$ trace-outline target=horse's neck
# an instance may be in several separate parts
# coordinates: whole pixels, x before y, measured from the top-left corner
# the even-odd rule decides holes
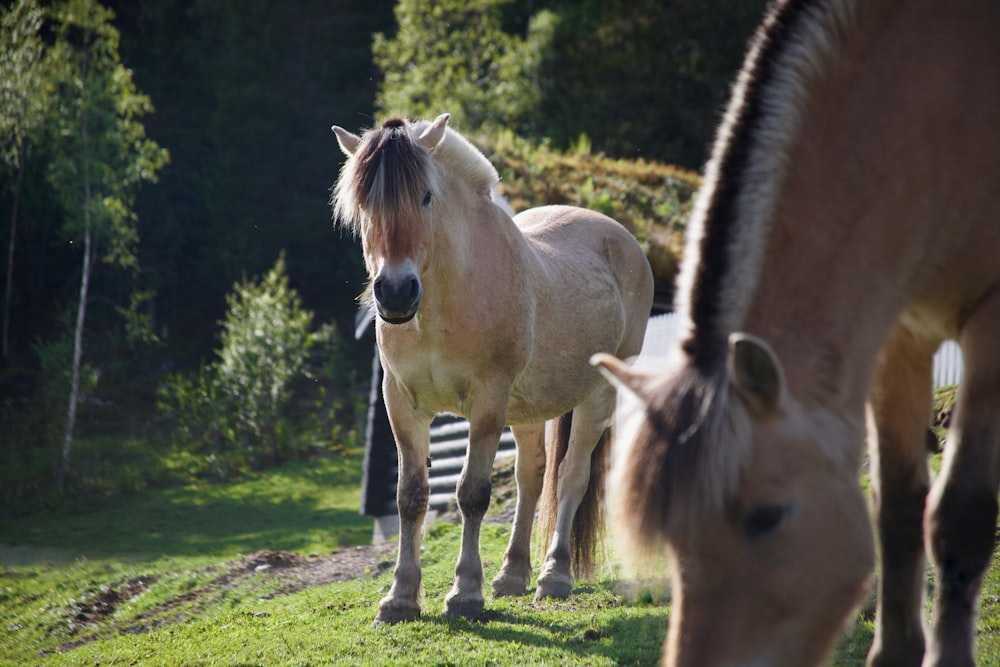
[[[523,236],[510,217],[489,200],[478,198],[473,206],[438,222],[434,240],[434,248],[428,260],[428,269],[424,277],[425,287],[425,303],[428,299],[435,307],[448,308],[453,305],[461,306],[495,290],[504,290],[509,283],[509,275],[519,269],[513,259],[523,254],[517,249],[525,243]]]
[[[822,77],[814,82],[800,119],[799,140],[792,144],[786,161],[791,165],[777,198],[766,253],[761,259],[758,283],[745,316],[745,328],[770,340],[784,363],[790,387],[805,398],[856,404],[866,395],[872,367],[883,340],[909,298],[919,277],[926,244],[936,225],[925,205],[930,192],[912,190],[914,183],[934,187],[932,158],[936,149],[923,124],[937,123],[953,102],[935,98],[931,91],[947,83],[910,35],[919,34],[904,16],[891,19],[908,24],[893,30],[891,22],[875,23],[843,46]],[[900,110],[921,109],[913,118],[900,117]],[[930,84],[918,82],[924,75],[935,78]]]

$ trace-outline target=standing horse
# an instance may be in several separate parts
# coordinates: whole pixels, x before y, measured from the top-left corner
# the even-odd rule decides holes
[[[668,367],[656,375],[642,375],[603,355],[593,361],[646,405],[632,424],[610,477],[627,543],[634,554],[668,553],[675,598],[665,649],[665,665],[814,665],[823,661],[869,585],[875,551],[872,527],[857,477],[863,456],[867,407],[873,494],[881,559],[875,634],[869,665],[973,665],[974,604],[994,546],[1000,463],[1000,4],[994,0],[778,0],[754,37],[715,142],[693,217],[678,286],[678,308],[688,325]],[[938,479],[932,483],[927,464],[933,352],[947,337],[959,340],[967,366]],[[925,532],[935,567],[934,608],[926,640],[922,613]]]
[[[523,595],[531,576],[530,537],[544,476],[554,528],[537,583],[536,597],[570,595],[573,571],[586,573],[591,565],[594,523],[599,516],[603,443],[616,398],[614,390],[587,361],[598,351],[626,357],[639,353],[652,303],[652,273],[640,246],[625,228],[602,214],[562,205],[527,210],[512,219],[490,200],[490,189],[499,181],[495,168],[468,141],[447,127],[447,113],[431,123],[393,119],[359,137],[335,126],[339,145],[348,157],[334,191],[335,214],[361,237],[377,317],[376,334],[384,375],[383,394],[398,452],[399,550],[391,589],[380,605],[375,624],[414,619],[420,614],[420,531],[428,504],[429,426],[437,412],[452,412],[470,421],[470,445],[456,493],[464,524],[454,586],[445,599],[445,615],[476,619],[483,614],[482,571],[478,542],[481,522],[490,500],[492,466],[504,424],[511,424],[517,447],[515,474],[518,495],[513,529],[500,572],[492,582],[494,595]],[[562,423],[546,452],[546,421],[564,416]]]

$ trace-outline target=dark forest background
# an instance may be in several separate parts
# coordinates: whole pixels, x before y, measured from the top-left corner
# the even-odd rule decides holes
[[[109,0],[120,60],[153,108],[141,118],[147,136],[170,154],[154,180],[135,186],[136,266],[128,271],[104,264],[96,267],[90,288],[83,360],[90,372],[81,406],[76,463],[68,488],[79,493],[124,491],[170,479],[182,465],[161,474],[109,474],[107,470],[150,466],[152,459],[212,456],[215,450],[179,457],[162,411],[163,385],[202,371],[216,359],[234,285],[265,274],[283,253],[287,284],[334,345],[306,385],[312,402],[298,405],[303,414],[320,401],[336,406],[322,435],[311,434],[312,442],[356,431],[359,402],[366,398],[372,341],[354,341],[355,299],[366,280],[357,243],[334,227],[328,199],[342,161],[330,125],[358,131],[393,113],[429,115],[450,111],[464,135],[490,137],[502,131],[551,151],[588,151],[608,158],[662,162],[697,171],[702,166],[730,84],[765,3],[739,0],[480,0],[439,2],[318,0]],[[50,491],[65,419],[69,346],[80,288],[81,242],[66,222],[66,204],[53,194],[51,173],[60,149],[44,137],[28,155],[17,191],[16,266],[11,284],[9,350],[0,363],[0,461],[4,502],[18,511],[56,503],[61,496]],[[0,239],[5,254],[11,234],[16,171],[0,166]],[[144,341],[125,335],[134,316],[150,326]],[[49,46],[57,39],[48,17],[39,34]],[[68,3],[41,3],[48,13]],[[298,417],[286,414],[283,429]],[[0,3],[8,13],[16,2]]]

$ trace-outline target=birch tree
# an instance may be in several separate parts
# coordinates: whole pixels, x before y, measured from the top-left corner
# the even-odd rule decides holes
[[[136,251],[138,236],[133,206],[136,187],[142,182],[154,181],[158,170],[166,164],[169,154],[146,136],[141,118],[154,110],[148,97],[136,90],[131,71],[124,67],[119,58],[119,33],[112,23],[113,13],[94,0],[66,0],[52,8],[56,39],[49,55],[52,73],[57,83],[55,128],[60,149],[51,166],[51,181],[62,202],[66,216],[64,231],[72,243],[80,245],[82,256],[65,427],[57,480],[61,490],[69,471],[80,391],[80,373],[84,351],[84,336],[91,278],[99,260],[132,270],[138,269]]]

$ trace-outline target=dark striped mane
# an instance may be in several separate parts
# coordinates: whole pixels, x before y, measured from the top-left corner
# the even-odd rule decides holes
[[[810,82],[824,73],[835,49],[850,25],[856,22],[857,0],[778,0],[752,39],[742,70],[734,84],[728,108],[719,128],[692,218],[678,289],[678,310],[690,319],[691,335],[682,345],[694,364],[707,371],[725,360],[727,336],[741,326],[768,243],[772,216],[785,179],[787,157],[798,136],[803,106],[808,99]]]
[[[729,335],[741,329],[751,303],[769,243],[773,216],[785,181],[788,156],[798,137],[804,108],[812,81],[823,74],[847,27],[855,21],[855,0],[778,0],[752,40],[744,65],[733,87],[730,104],[720,125],[692,217],[677,292],[677,309],[688,325],[672,372],[665,375],[646,409],[645,418],[637,421],[631,471],[624,474],[626,495],[637,503],[643,498],[656,498],[657,502],[642,502],[649,509],[628,532],[639,537],[638,549],[659,548],[654,542],[665,525],[674,536],[697,534],[698,516],[705,507],[719,508],[726,502],[750,456],[751,423],[746,406],[732,397],[725,365]]]

